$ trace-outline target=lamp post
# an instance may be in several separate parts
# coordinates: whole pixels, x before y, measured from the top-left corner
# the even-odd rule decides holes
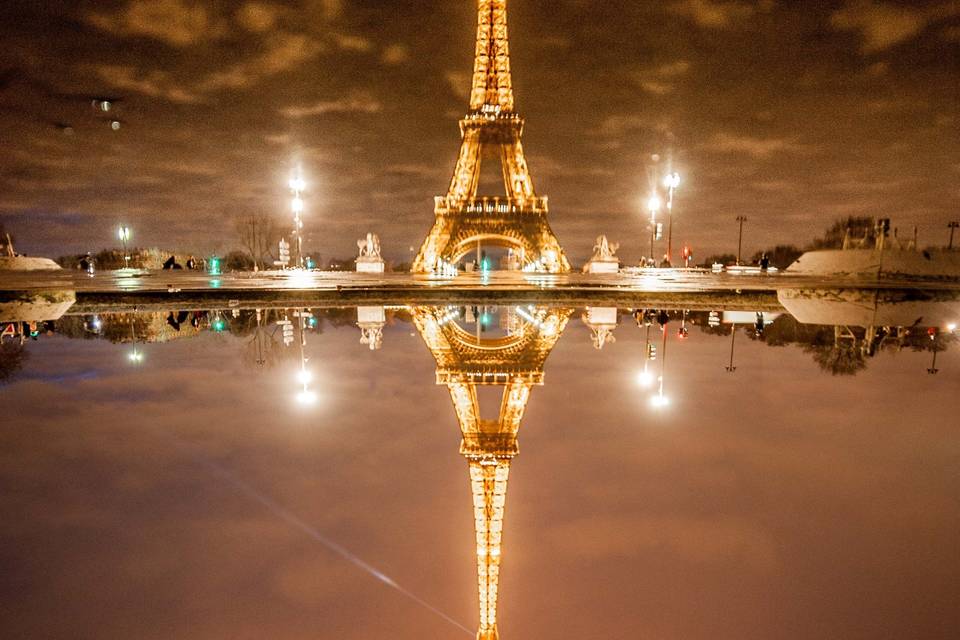
[[[954,234],[957,228],[960,227],[960,222],[952,221],[947,225],[950,230],[950,235],[948,247],[948,250],[952,250],[954,246]]]
[[[651,216],[650,221],[651,226],[650,247],[650,259],[654,260],[654,244],[657,229],[656,216],[662,204],[660,198],[656,194],[652,194],[646,204]]]
[[[672,219],[674,195],[677,188],[679,187],[681,179],[678,173],[674,172],[666,176],[664,183],[668,190],[667,208],[668,214],[668,237],[667,260],[672,267]]]
[[[131,236],[131,231],[129,227],[121,225],[118,230],[118,236],[122,243],[125,263],[125,268],[129,266],[130,257],[128,254],[127,244]]]
[[[297,265],[302,269],[304,265],[303,263],[302,240],[302,230],[303,226],[302,215],[304,211],[304,202],[302,195],[306,185],[302,175],[302,168],[298,166],[293,178],[290,179],[289,185],[292,195],[291,208],[294,218],[294,233],[296,237],[297,255]]]
[[[741,215],[736,218],[736,219],[739,224],[739,236],[738,243],[737,262],[737,266],[741,265],[742,249],[743,226],[747,219],[746,217]]]

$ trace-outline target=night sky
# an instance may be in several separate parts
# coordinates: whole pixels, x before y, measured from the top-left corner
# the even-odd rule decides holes
[[[386,258],[406,260],[432,224],[432,197],[446,192],[459,144],[457,119],[466,112],[476,15],[470,0],[320,0],[249,2],[171,0],[61,1],[6,0],[0,8],[0,218],[17,235],[21,251],[54,255],[109,246],[117,222],[133,226],[136,244],[184,250],[225,251],[237,246],[233,218],[261,210],[288,219],[286,183],[292,163],[301,161],[309,180],[306,247],[326,257],[352,257],[356,238],[371,230],[381,234]],[[747,215],[746,248],[808,241],[840,215],[890,216],[903,231],[919,224],[922,244],[945,244],[947,222],[957,217],[960,135],[960,3],[951,0],[913,3],[860,0],[814,2],[686,0],[663,1],[513,0],[510,4],[512,58],[518,111],[526,117],[525,147],[537,190],[551,198],[551,223],[574,263],[582,263],[600,232],[621,243],[624,258],[636,259],[645,245],[644,202],[652,154],[685,176],[677,202],[676,241],[691,243],[697,257],[736,248],[735,216]],[[98,114],[85,95],[123,96],[110,114]],[[119,131],[110,130],[109,117],[121,119]]]

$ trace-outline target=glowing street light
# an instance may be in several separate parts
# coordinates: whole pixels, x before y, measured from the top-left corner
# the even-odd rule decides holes
[[[680,185],[681,179],[678,173],[674,172],[669,174],[665,177],[664,184],[668,191],[667,205],[668,217],[668,237],[667,260],[672,267],[672,219],[674,196],[675,192]]]
[[[306,188],[306,184],[302,174],[302,168],[298,166],[294,175],[289,181],[289,185],[292,195],[291,204],[291,208],[294,218],[294,232],[297,242],[297,264],[302,269],[304,265],[302,246],[302,232],[303,226],[302,215],[305,209],[305,203],[302,195]]]
[[[662,202],[658,195],[654,193],[650,197],[647,202],[647,208],[650,213],[651,234],[650,239],[650,256],[651,260],[654,259],[654,243],[656,236],[657,229],[656,216],[662,206]]]
[[[128,255],[127,244],[131,236],[131,231],[129,227],[122,225],[120,225],[118,229],[118,236],[123,245],[123,251],[124,255],[125,267],[129,267],[130,256]]]

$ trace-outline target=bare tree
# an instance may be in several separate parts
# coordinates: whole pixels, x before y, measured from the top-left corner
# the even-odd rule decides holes
[[[235,228],[241,245],[249,254],[258,268],[263,268],[273,260],[273,248],[277,245],[281,235],[277,224],[269,215],[259,212],[250,212],[242,215],[236,219]]]

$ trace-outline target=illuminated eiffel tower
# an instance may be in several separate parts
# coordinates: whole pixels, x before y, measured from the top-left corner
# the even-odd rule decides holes
[[[545,361],[562,333],[571,314],[570,309],[520,309],[523,318],[506,337],[486,339],[467,332],[455,322],[460,310],[441,307],[420,307],[413,310],[414,322],[437,363],[436,383],[448,386],[463,437],[460,452],[468,461],[473,499],[477,552],[480,619],[477,640],[497,640],[497,608],[504,509],[511,460],[518,454],[518,432],[532,386],[543,384],[543,368]],[[477,389],[479,385],[504,386],[498,420],[481,419]]]
[[[469,112],[460,122],[462,143],[456,167],[447,195],[436,197],[434,226],[425,240],[413,264],[413,273],[427,273],[436,270],[440,262],[456,263],[482,242],[511,248],[515,251],[521,264],[552,272],[568,272],[570,265],[547,221],[548,199],[536,195],[521,143],[524,120],[515,112],[509,58],[506,0],[478,0],[478,25],[475,61]],[[499,155],[507,196],[489,197],[477,195],[481,165],[485,155]]]

